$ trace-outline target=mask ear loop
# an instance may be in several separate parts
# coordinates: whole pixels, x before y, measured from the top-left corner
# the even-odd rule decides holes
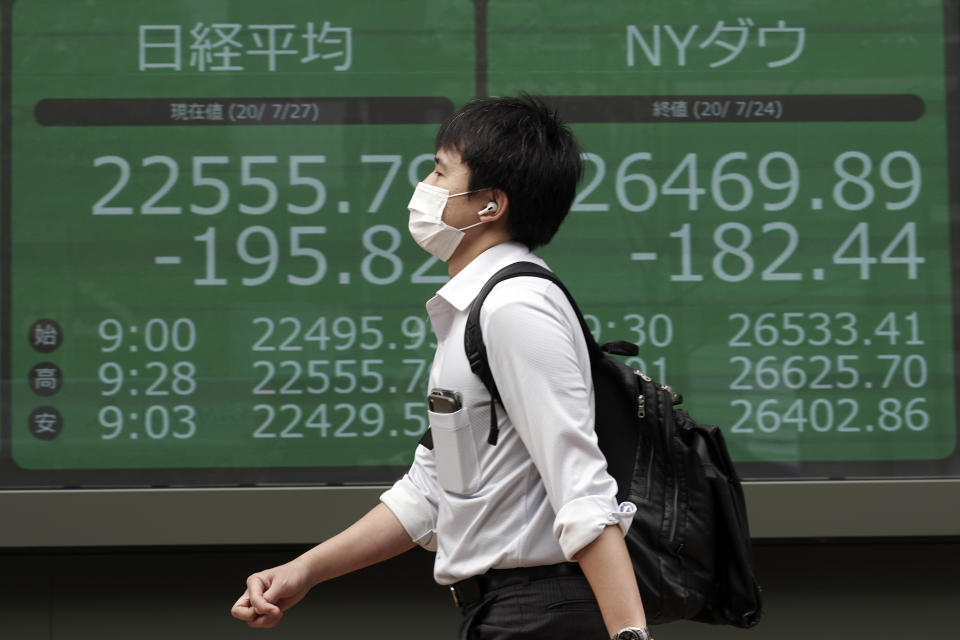
[[[458,231],[464,232],[465,231],[476,227],[485,223],[482,219],[476,223],[458,229]]]
[[[490,188],[478,188],[480,189],[476,189],[463,192],[455,194],[449,194],[448,197],[456,197],[473,193],[475,193],[489,189]]]

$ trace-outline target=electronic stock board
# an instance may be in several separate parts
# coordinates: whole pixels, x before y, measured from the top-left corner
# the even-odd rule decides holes
[[[423,304],[447,278],[445,266],[419,249],[406,232],[406,204],[417,181],[432,169],[433,135],[444,118],[475,95],[539,94],[558,107],[582,142],[585,173],[570,215],[543,256],[574,292],[598,339],[628,339],[641,346],[631,363],[686,395],[685,405],[699,421],[722,424],[733,457],[747,478],[960,476],[955,365],[958,27],[956,1],[581,2],[439,0],[408,2],[9,0],[3,2],[0,62],[2,412],[0,426],[0,487],[169,486],[389,482],[403,472],[426,425],[425,393],[434,340]]]

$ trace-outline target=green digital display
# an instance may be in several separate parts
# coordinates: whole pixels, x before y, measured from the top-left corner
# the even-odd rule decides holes
[[[558,107],[582,142],[585,172],[571,214],[543,256],[575,294],[598,340],[634,340],[641,351],[630,363],[682,393],[695,419],[723,426],[731,453],[747,477],[881,477],[958,475],[953,207],[957,207],[957,5],[956,1],[646,2],[563,3],[521,0],[338,3],[300,0],[197,2],[15,0],[3,3],[0,61],[2,253],[0,486],[99,486],[391,481],[408,465],[426,424],[425,386],[435,345],[423,303],[447,280],[445,265],[420,250],[406,232],[407,204],[415,184],[432,169],[434,131],[443,119],[475,95],[539,94]]]

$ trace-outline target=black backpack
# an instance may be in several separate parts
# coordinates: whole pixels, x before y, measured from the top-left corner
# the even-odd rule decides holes
[[[760,619],[762,608],[761,592],[752,568],[752,551],[741,484],[728,453],[720,427],[698,424],[684,411],[674,407],[683,400],[678,394],[603,352],[619,355],[637,355],[637,346],[626,341],[597,344],[572,296],[552,272],[534,263],[522,262],[505,267],[490,278],[471,305],[465,332],[465,348],[472,369],[481,379],[492,396],[490,444],[497,444],[495,407],[500,397],[488,365],[479,319],[481,304],[494,286],[502,280],[525,275],[549,279],[563,290],[578,316],[590,353],[596,405],[596,429],[600,448],[607,460],[609,472],[619,485],[617,500],[634,502],[638,508],[626,540],[649,624],[658,624],[680,619],[752,628]]]

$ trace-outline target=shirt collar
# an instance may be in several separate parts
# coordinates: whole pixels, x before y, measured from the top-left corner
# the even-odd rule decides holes
[[[440,298],[459,311],[465,310],[472,302],[483,286],[497,271],[515,262],[528,261],[546,266],[544,262],[532,253],[525,245],[512,241],[497,244],[480,254],[442,287],[438,291],[434,299]]]

